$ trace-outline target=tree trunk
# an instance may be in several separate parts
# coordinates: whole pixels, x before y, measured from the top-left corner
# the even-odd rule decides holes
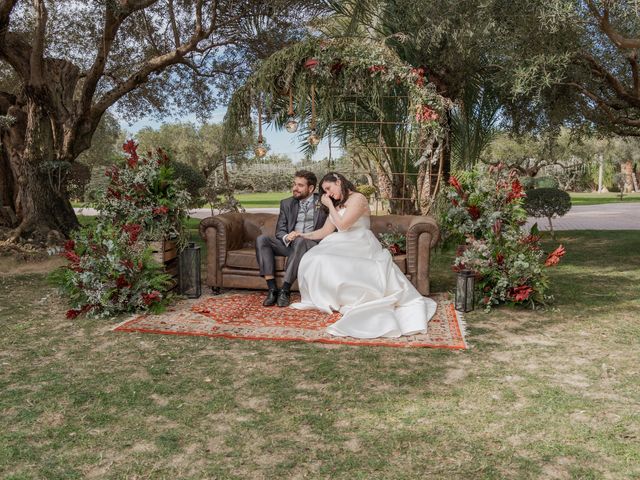
[[[621,167],[622,173],[624,177],[624,182],[623,193],[629,193],[634,191],[633,178],[633,164],[631,160],[627,160],[621,163]]]
[[[9,241],[16,241],[20,236],[25,237],[37,234],[43,241],[49,230],[55,230],[67,236],[75,228],[79,226],[78,220],[62,185],[50,177],[55,173],[47,162],[58,161],[70,161],[71,159],[59,158],[54,148],[52,121],[38,102],[29,99],[22,113],[8,133],[3,135],[3,143],[11,174],[3,176],[3,180],[14,191],[13,208],[20,222],[18,226],[9,236]]]

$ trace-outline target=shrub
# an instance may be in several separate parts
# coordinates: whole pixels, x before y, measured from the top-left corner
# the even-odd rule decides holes
[[[514,172],[509,173],[497,167],[491,167],[488,175],[478,169],[461,174],[459,179],[454,176],[450,178],[450,186],[444,190],[451,204],[441,217],[443,237],[460,243],[453,266],[454,271],[473,270],[477,275],[476,290],[487,311],[494,305],[505,303],[533,306],[539,303],[544,303],[551,298],[547,293],[549,282],[543,268],[557,264],[564,251],[562,245],[546,257],[540,246],[540,237],[536,226],[529,232],[524,232],[521,227],[526,222],[527,214],[523,207],[524,191]]]
[[[189,194],[191,198],[189,205],[190,208],[200,208],[205,202],[202,192],[206,185],[206,179],[204,175],[191,166],[185,163],[177,161],[171,161],[170,164],[174,171],[174,177],[181,180],[186,190]]]
[[[374,186],[365,184],[366,185],[358,185],[357,187],[357,191],[362,194],[368,199],[370,199],[373,194],[374,196],[377,190]]]
[[[97,206],[99,214],[94,224],[75,232],[65,246],[64,255],[70,264],[54,272],[50,278],[69,299],[72,307],[66,314],[69,319],[84,314],[97,317],[148,309],[155,311],[162,309],[168,300],[167,292],[171,279],[153,259],[148,241],[159,240],[174,236],[182,244],[186,242],[183,232],[190,195],[181,188],[181,182],[175,179],[173,169],[168,166],[168,159],[161,150],[145,158],[138,157],[135,144],[130,140],[123,146],[128,155],[122,164],[109,167],[106,173],[109,180],[104,194],[99,200]]]
[[[522,185],[525,190],[529,190],[541,188],[559,188],[559,183],[557,179],[553,177],[549,176],[542,176],[540,177],[524,177],[520,179]]]
[[[524,208],[530,216],[537,217],[546,217],[548,220],[551,234],[554,236],[552,221],[553,216],[563,216],[571,209],[571,199],[568,193],[555,188],[539,188],[527,191],[527,196],[524,203]]]

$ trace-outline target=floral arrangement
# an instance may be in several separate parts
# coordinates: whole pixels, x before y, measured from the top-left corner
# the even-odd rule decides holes
[[[406,235],[397,231],[392,232],[385,232],[378,235],[381,245],[389,251],[393,255],[398,255],[406,253]]]
[[[83,314],[96,317],[112,316],[117,314],[141,310],[160,311],[168,303],[169,297],[167,291],[171,283],[171,277],[164,272],[162,266],[152,259],[152,252],[148,242],[173,237],[184,242],[183,223],[186,218],[189,195],[173,177],[173,170],[169,167],[166,155],[161,151],[142,157],[138,156],[136,144],[130,140],[123,147],[127,155],[121,165],[110,167],[106,173],[110,180],[104,196],[97,204],[99,212],[95,226],[89,226],[76,231],[65,245],[65,250],[62,254],[70,263],[52,273],[51,279],[70,300],[72,308],[67,312],[67,317],[73,319]]]
[[[105,219],[112,222],[125,225],[129,228],[140,228],[141,239],[146,241],[161,240],[167,238],[175,238],[181,241],[186,241],[183,229],[184,222],[187,218],[190,197],[184,186],[174,177],[175,173],[165,152],[159,149],[154,153],[149,152],[143,158],[137,154],[137,146],[133,140],[129,140],[122,146],[127,155],[123,165],[114,165],[107,169],[105,174],[109,179],[105,195],[97,202],[96,208]]]
[[[540,235],[536,225],[527,233],[521,228],[528,218],[523,206],[524,191],[514,171],[510,172],[499,165],[490,167],[488,173],[476,170],[451,177],[446,192],[450,205],[441,221],[444,237],[457,239],[461,244],[456,253],[453,266],[454,271],[470,270],[476,273],[476,285],[482,303],[488,311],[493,305],[504,303],[525,305],[533,307],[537,304],[544,304],[551,298],[548,294],[549,281],[544,269],[558,263],[565,252],[562,245],[546,256],[540,245]]]

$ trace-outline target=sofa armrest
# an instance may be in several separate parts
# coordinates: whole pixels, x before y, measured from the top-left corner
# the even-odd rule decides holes
[[[412,276],[414,284],[421,294],[426,295],[430,293],[429,281],[430,259],[430,251],[438,242],[440,230],[434,218],[430,216],[416,216],[412,220],[407,230],[406,238],[407,262],[407,270]]]
[[[222,284],[222,278],[221,269],[226,263],[226,255],[229,250],[240,248],[244,240],[244,231],[242,214],[236,213],[229,213],[210,217],[203,219],[199,225],[199,232],[201,237],[205,241],[207,249],[206,257],[207,273],[207,285],[214,287],[220,287]]]

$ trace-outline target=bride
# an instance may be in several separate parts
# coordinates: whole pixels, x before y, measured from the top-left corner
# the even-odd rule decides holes
[[[343,314],[341,319],[327,328],[327,332],[336,336],[347,336],[360,338],[393,337],[426,332],[428,322],[435,312],[437,304],[431,299],[422,297],[394,263],[389,252],[383,248],[370,229],[370,211],[367,199],[355,189],[354,185],[339,173],[327,173],[319,184],[324,193],[320,201],[330,213],[322,229],[307,233],[295,232],[295,236],[322,241],[303,256],[299,268],[298,282],[301,294],[301,303],[291,304],[292,309],[316,309],[329,313],[336,310]]]

